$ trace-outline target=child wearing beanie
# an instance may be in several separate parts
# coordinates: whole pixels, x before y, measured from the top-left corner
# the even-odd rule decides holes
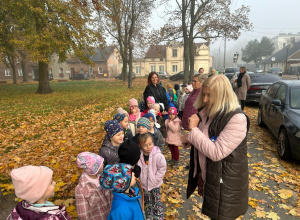
[[[168,113],[170,118],[165,121],[167,134],[166,141],[171,152],[172,159],[171,160],[171,164],[177,165],[179,160],[179,153],[178,146],[182,145],[180,137],[181,135],[181,121],[177,116],[177,112],[176,108],[172,107],[170,107]]]
[[[143,206],[139,200],[142,196],[138,196],[138,188],[134,188],[132,187],[136,182],[135,178],[135,174],[132,170],[132,166],[128,164],[120,163],[121,164],[108,165],[106,166],[100,176],[100,184],[103,189],[111,190],[113,193],[113,200],[110,212],[107,219],[110,220],[122,220],[126,219],[137,220],[141,220],[145,219],[142,208]]]
[[[113,116],[113,120],[114,120],[118,121],[123,128],[124,130],[124,141],[128,140],[133,138],[133,135],[131,129],[129,128],[129,124],[128,117],[124,114],[118,113]]]
[[[156,118],[157,123],[160,125],[160,130],[165,140],[166,134],[165,120],[164,118],[160,113],[159,115],[160,111],[160,105],[156,103],[157,104],[153,104],[151,108],[152,108],[151,111],[154,110],[154,111]]]
[[[83,172],[75,189],[76,209],[77,210],[79,219],[100,220],[106,220],[110,210],[112,202],[113,196],[112,192],[101,188],[99,181],[100,174],[103,169],[103,163],[104,159],[98,155],[88,152],[83,152],[77,155],[76,166],[83,169]]]
[[[141,172],[140,179],[144,190],[145,204],[145,211],[147,219],[163,219],[164,215],[161,199],[160,190],[160,186],[162,185],[164,176],[167,168],[166,161],[162,153],[157,146],[154,146],[152,136],[148,133],[144,134],[141,134],[138,139],[138,143],[141,149],[140,158],[138,164],[141,168]]]
[[[151,108],[152,105],[155,104],[155,98],[152,96],[148,96],[147,101],[146,99],[147,103],[146,102],[147,106],[146,110],[141,113],[141,117],[142,117],[147,113],[148,113]]]
[[[99,151],[98,155],[99,155],[104,158],[104,167],[108,164],[114,164],[119,162],[118,151],[118,149],[121,143],[123,143],[124,135],[123,127],[120,125],[118,121],[113,120],[109,120],[105,122],[104,128],[107,133],[103,141],[102,146]]]
[[[14,187],[16,196],[22,199],[16,206],[6,220],[32,219],[67,220],[71,220],[66,211],[65,206],[56,206],[52,203],[46,200],[54,196],[55,183],[52,179],[53,171],[47,167],[43,166],[33,166],[29,165],[11,170],[11,174],[12,182]]]
[[[143,117],[139,119],[137,123],[137,133],[132,139],[137,145],[138,143],[138,138],[140,134],[149,133],[150,127],[150,120],[147,118]],[[158,142],[158,137],[153,134],[150,133],[153,138],[155,146],[157,146]]]
[[[135,135],[136,131],[136,127],[134,123],[129,123],[129,115],[127,111],[120,107],[118,108],[117,109],[117,113],[125,114],[126,116],[127,118],[128,116],[128,127],[131,131],[133,136]]]
[[[135,99],[133,98],[129,100],[129,121],[130,123],[134,123],[135,126],[137,123],[137,122],[141,116],[141,113],[139,108],[138,107],[138,101]]]
[[[150,113],[146,113],[144,116],[144,117],[149,119],[150,121],[150,126],[149,133],[150,133],[157,137],[158,138],[157,147],[159,147],[159,148],[162,153],[165,145],[164,139],[162,134],[159,130],[155,125],[155,121],[156,119],[154,114]]]

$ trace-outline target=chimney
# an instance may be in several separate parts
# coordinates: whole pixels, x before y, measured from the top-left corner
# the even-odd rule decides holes
[[[293,48],[295,43],[295,37],[291,37],[290,40],[290,48]]]

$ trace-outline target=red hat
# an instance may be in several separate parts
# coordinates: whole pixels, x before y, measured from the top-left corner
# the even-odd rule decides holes
[[[170,107],[168,111],[169,116],[170,114],[177,115],[177,109],[174,107]]]

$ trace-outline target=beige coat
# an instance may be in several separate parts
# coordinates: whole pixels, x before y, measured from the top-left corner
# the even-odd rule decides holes
[[[251,82],[249,75],[246,72],[242,79],[242,86],[240,88],[236,87],[236,94],[238,98],[238,100],[246,100],[247,90],[249,89]]]

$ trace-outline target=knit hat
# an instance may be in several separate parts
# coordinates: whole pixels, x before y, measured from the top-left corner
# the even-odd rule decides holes
[[[118,154],[120,161],[120,163],[125,163],[133,165],[137,164],[140,158],[140,148],[135,142],[130,139],[121,144],[118,150]]]
[[[132,173],[132,169],[131,171],[132,166],[128,164],[120,163],[121,164],[106,165],[103,171],[100,175],[100,184],[103,189],[111,190],[115,192],[122,193],[123,193],[129,188],[131,181]]]
[[[48,188],[51,183],[52,179],[53,171],[47,167],[43,166],[36,166],[28,165],[30,166],[26,166],[14,169],[11,171],[11,175],[12,181],[15,191],[16,196],[31,203],[33,203],[39,200],[44,195]]]
[[[168,112],[169,116],[170,114],[177,115],[177,109],[174,107],[170,107]]]
[[[118,113],[113,116],[113,120],[115,120],[119,122],[119,123],[124,120],[124,118],[127,116],[124,114]]]
[[[185,88],[188,89],[191,93],[193,90],[193,89],[192,85],[189,85]]]
[[[174,101],[174,95],[173,91],[171,92],[170,90],[169,94],[170,98],[171,96]]]
[[[175,93],[173,91],[173,88],[170,88],[166,91],[170,94],[171,93]]]
[[[179,90],[179,85],[177,84],[175,84],[174,87],[175,90]]]
[[[120,107],[118,108],[117,109],[117,113],[125,114],[128,118],[128,112],[122,108]]]
[[[89,152],[83,152],[79,154],[78,153],[76,163],[78,168],[83,168],[85,173],[86,172],[89,175],[94,175],[98,172],[102,165],[105,159],[96,154]]]
[[[149,131],[150,129],[150,120],[147,118],[143,117],[139,119],[137,123],[137,129],[139,126],[143,126],[146,127]]]
[[[145,101],[150,102],[154,104],[155,104],[155,98],[152,96],[148,96],[147,100]]]
[[[138,101],[135,99],[133,98],[129,100],[129,108],[132,106],[138,106]]]
[[[105,122],[104,128],[107,133],[109,139],[110,139],[116,134],[121,131],[123,131],[123,127],[120,125],[118,121],[113,120],[109,120]]]
[[[149,112],[147,113],[142,117],[148,118],[151,122],[150,118],[151,119],[153,119],[151,120],[155,122],[155,118],[156,119],[154,114],[153,114]]]

